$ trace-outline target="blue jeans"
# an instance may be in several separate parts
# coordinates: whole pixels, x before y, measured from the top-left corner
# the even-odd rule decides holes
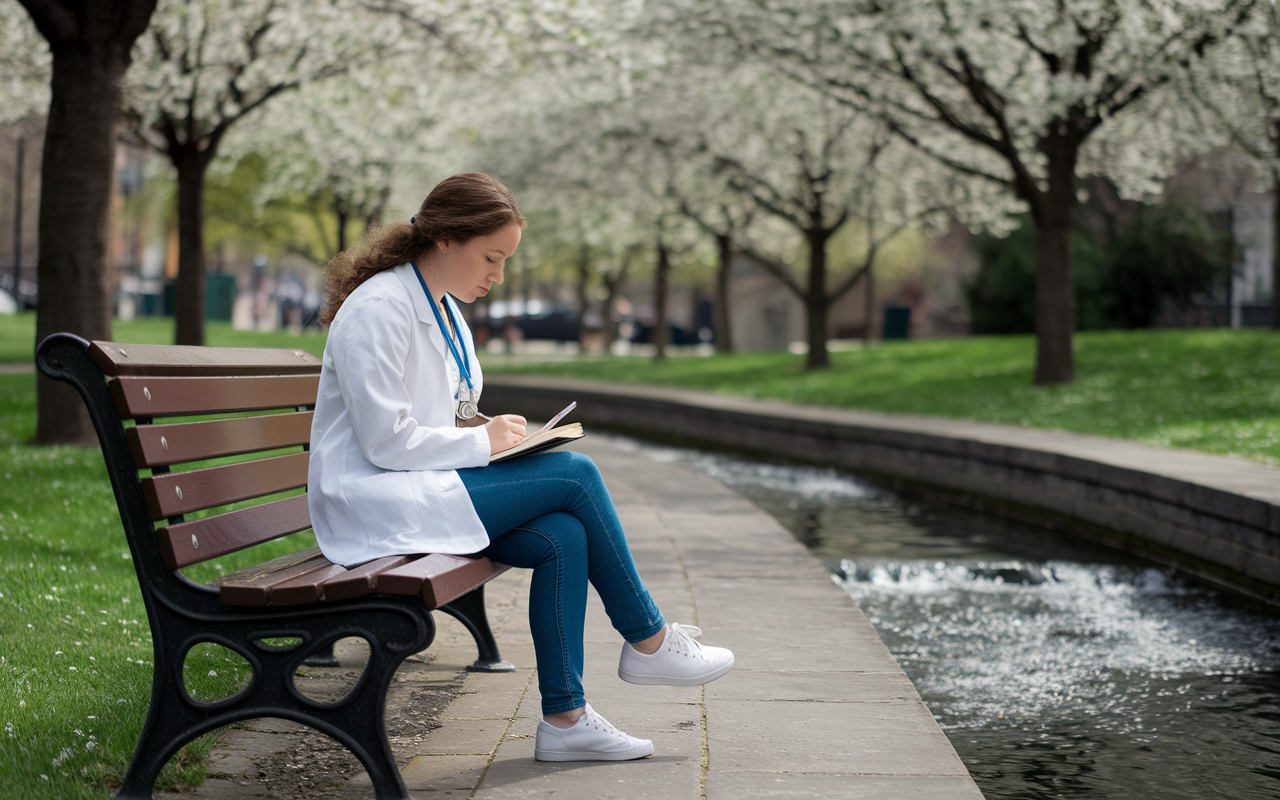
[[[598,469],[589,457],[576,452],[563,451],[527,456],[483,467],[457,470],[491,541],[484,554],[503,564],[533,569],[529,616],[536,654],[543,714],[553,714],[583,707],[583,634],[588,580],[595,588],[615,629],[629,642],[637,642],[657,634],[665,623],[637,572],[619,518]]]

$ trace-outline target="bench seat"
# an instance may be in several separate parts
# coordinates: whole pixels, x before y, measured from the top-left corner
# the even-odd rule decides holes
[[[384,557],[350,569],[330,563],[315,546],[228,575],[216,581],[222,602],[229,606],[252,607],[271,606],[284,607],[351,599],[375,593],[405,596],[420,595],[428,609],[434,609],[478,587],[507,568],[484,557],[432,554]]]

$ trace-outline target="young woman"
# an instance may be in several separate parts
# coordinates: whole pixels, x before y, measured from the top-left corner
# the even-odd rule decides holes
[[[509,190],[488,175],[467,173],[447,178],[431,191],[414,217],[372,232],[356,253],[340,253],[329,265],[328,297],[321,320],[330,324],[312,430],[308,501],[317,542],[329,560],[349,566],[389,555],[428,552],[487,555],[501,563],[533,570],[529,610],[544,716],[537,729],[535,758],[550,761],[637,759],[652,754],[653,743],[618,731],[586,704],[582,688],[584,616],[588,581],[597,589],[612,623],[624,639],[618,676],[638,684],[700,685],[725,674],[734,664],[732,652],[693,641],[698,629],[665,621],[638,575],[619,519],[597,468],[587,456],[567,451],[527,456],[489,465],[491,455],[516,443],[526,432],[525,418],[502,414],[476,427],[459,424],[473,416],[484,383],[470,332],[461,322],[455,301],[472,302],[503,280],[503,267],[519,245],[524,221]]]

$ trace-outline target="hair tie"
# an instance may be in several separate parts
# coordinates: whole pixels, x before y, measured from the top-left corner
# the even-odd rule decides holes
[[[416,220],[416,215],[412,216],[411,215],[410,222],[409,220],[411,226],[415,224]]]

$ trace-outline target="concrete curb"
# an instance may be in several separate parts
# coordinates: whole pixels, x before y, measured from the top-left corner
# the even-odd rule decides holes
[[[485,407],[490,413],[511,407],[531,416],[551,416],[572,399],[580,402],[574,418],[589,424],[685,442],[710,444],[836,466],[943,492],[954,499],[1046,523],[1150,558],[1230,589],[1272,603],[1280,602],[1280,469],[1238,458],[1159,448],[1103,437],[953,420],[801,406],[684,390],[561,380],[511,374],[489,374],[485,383]]]

